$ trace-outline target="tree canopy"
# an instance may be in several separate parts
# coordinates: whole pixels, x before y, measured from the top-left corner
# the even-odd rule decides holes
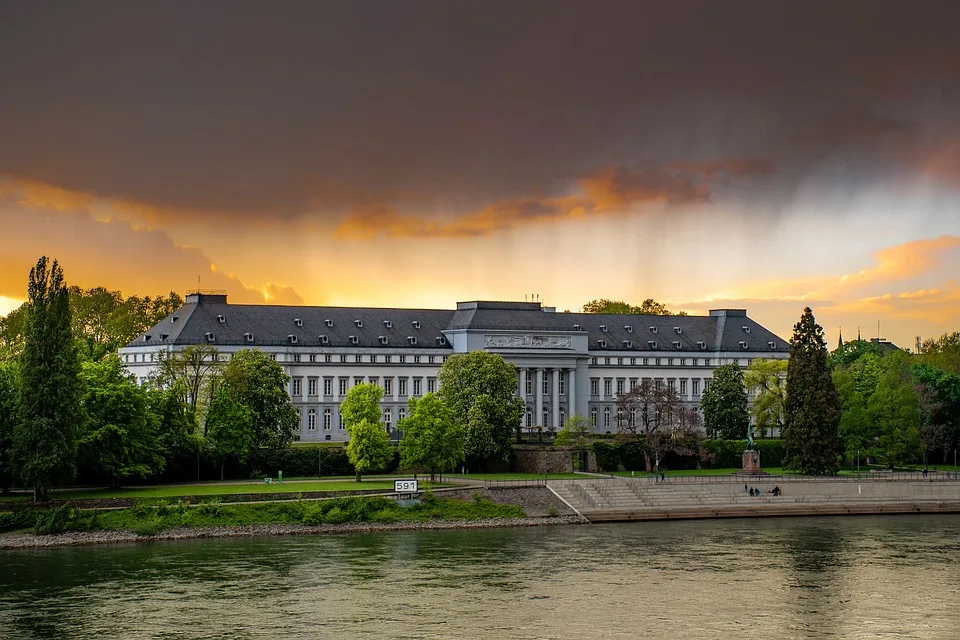
[[[710,386],[702,393],[701,402],[705,429],[710,436],[733,440],[746,439],[749,422],[748,404],[743,372],[738,365],[733,363],[720,366],[714,369]]]
[[[389,465],[393,455],[393,450],[385,427],[380,420],[381,415],[379,404],[383,395],[382,388],[374,384],[364,383],[351,387],[341,404],[341,412],[346,430],[350,438],[346,448],[347,455],[356,472],[356,480],[360,482],[364,473],[383,470]]]
[[[13,481],[12,464],[10,457],[14,431],[19,423],[20,417],[19,405],[20,401],[20,393],[19,372],[17,364],[14,360],[13,362],[0,363],[0,493],[7,494]]]
[[[764,359],[754,359],[749,366],[744,374],[744,384],[754,395],[754,401],[750,409],[756,429],[760,437],[766,437],[770,431],[776,430],[778,434],[782,431],[784,419],[784,411],[786,395],[785,386],[786,373],[788,364],[786,360]]]
[[[662,303],[658,302],[651,298],[647,298],[638,306],[632,305],[624,301],[604,299],[596,299],[583,304],[582,311],[586,313],[613,314],[625,314],[670,315],[686,316],[686,312],[672,312]]]
[[[291,442],[300,422],[297,412],[287,391],[289,377],[278,363],[271,359],[268,354],[256,349],[244,349],[234,353],[230,359],[221,369],[221,388],[231,401],[249,410],[252,444],[259,448],[283,448]]]
[[[834,474],[838,470],[841,445],[839,434],[841,411],[840,399],[827,366],[827,351],[822,327],[816,323],[812,310],[807,306],[796,326],[790,344],[790,358],[787,371],[786,390],[785,421],[782,436],[786,451],[786,467],[808,474]]]
[[[71,318],[68,294],[61,267],[55,259],[51,265],[46,257],[41,257],[29,273],[27,322],[20,366],[20,419],[14,431],[12,454],[18,476],[33,489],[36,501],[44,498],[51,487],[71,481],[75,474],[77,423],[80,419],[79,362],[71,329]]]
[[[488,461],[504,460],[509,456],[511,442],[519,430],[525,407],[524,401],[516,396],[518,381],[516,367],[498,355],[480,351],[474,351],[469,353],[452,355],[443,364],[438,374],[439,388],[438,396],[453,412],[455,422],[467,432],[466,454],[481,463]]]
[[[588,417],[580,415],[571,415],[558,432],[554,441],[554,445],[571,445],[581,449],[586,447],[593,441],[593,425]]]
[[[400,463],[403,468],[424,470],[430,472],[432,481],[436,473],[450,470],[463,461],[465,456],[465,426],[456,421],[452,410],[443,403],[436,394],[429,393],[418,399],[410,398],[408,402],[409,416],[400,422],[398,428],[403,432],[399,445]]]
[[[646,470],[651,473],[659,469],[659,463],[667,453],[672,452],[681,455],[691,455],[697,452],[704,435],[702,422],[697,411],[685,408],[676,390],[664,385],[661,380],[645,380],[617,397],[618,429],[621,439],[637,441],[644,453]]]

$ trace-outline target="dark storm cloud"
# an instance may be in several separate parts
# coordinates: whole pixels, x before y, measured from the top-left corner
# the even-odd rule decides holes
[[[127,198],[173,211],[291,216],[393,206],[442,206],[464,213],[498,202],[558,191],[605,167],[708,163],[718,158],[763,158],[781,168],[771,180],[801,175],[833,148],[863,145],[907,133],[923,139],[925,114],[946,108],[944,94],[922,92],[931,83],[954,83],[960,57],[960,2],[861,1],[792,3],[763,1],[591,2],[537,2],[29,2],[0,4],[0,171],[102,196]],[[900,91],[877,91],[894,83]]]

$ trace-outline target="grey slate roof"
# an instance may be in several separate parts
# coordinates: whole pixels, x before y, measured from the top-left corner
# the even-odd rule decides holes
[[[602,314],[544,312],[538,303],[500,302],[459,302],[457,310],[251,305],[230,305],[224,295],[189,295],[185,305],[126,346],[209,344],[219,345],[280,346],[291,344],[294,335],[298,346],[409,348],[450,348],[449,341],[442,339],[444,330],[464,330],[587,332],[590,351],[787,351],[787,343],[748,317],[743,310],[712,311],[710,316],[613,315]],[[748,343],[746,350],[740,345],[741,341]]]

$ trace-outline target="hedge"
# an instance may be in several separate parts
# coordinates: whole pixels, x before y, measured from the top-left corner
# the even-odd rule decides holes
[[[707,439],[702,443],[707,455],[702,459],[697,456],[679,456],[668,452],[660,462],[661,468],[677,470],[703,468],[742,468],[742,455],[747,446],[746,440],[733,440]],[[607,472],[620,469],[641,471],[645,470],[646,463],[641,442],[635,441],[616,443],[598,441],[593,443],[593,448],[600,471]],[[782,441],[775,439],[755,440],[755,447],[760,453],[762,467],[781,467],[784,456]]]

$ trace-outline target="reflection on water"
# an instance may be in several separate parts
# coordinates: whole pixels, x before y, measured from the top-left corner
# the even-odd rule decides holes
[[[960,558],[960,516],[887,517],[700,521],[544,528],[390,533],[192,541],[134,545],[0,552],[0,638],[48,639],[99,638],[133,639],[220,638],[638,638],[956,638],[960,632]]]

